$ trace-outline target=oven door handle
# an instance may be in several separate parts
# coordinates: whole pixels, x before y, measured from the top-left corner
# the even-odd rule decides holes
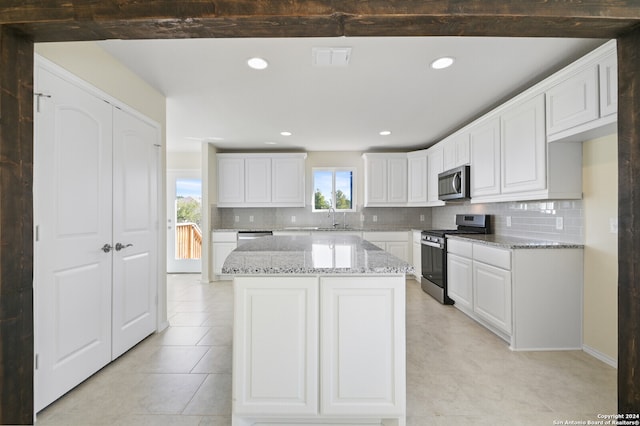
[[[425,240],[421,241],[421,244],[427,246],[439,249],[444,249],[443,245],[438,243],[423,241]]]

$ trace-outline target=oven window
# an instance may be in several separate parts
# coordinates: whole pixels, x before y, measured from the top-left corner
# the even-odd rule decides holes
[[[443,277],[444,259],[445,252],[444,250],[424,245],[421,246],[422,276],[440,287],[444,287],[444,275]]]

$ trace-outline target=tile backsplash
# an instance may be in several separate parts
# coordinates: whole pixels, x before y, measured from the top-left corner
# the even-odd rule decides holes
[[[386,229],[402,228],[423,229],[446,229],[455,228],[455,215],[465,213],[488,214],[492,216],[492,230],[494,234],[576,243],[584,243],[583,204],[581,200],[555,200],[551,201],[536,201],[481,204],[461,203],[451,203],[441,207],[427,208],[364,208],[358,205],[357,212],[343,213],[336,213],[335,220],[341,226],[346,222],[348,228],[363,228]],[[217,208],[213,206],[212,211],[212,228],[217,229],[280,229],[288,227],[331,227],[332,217],[325,212],[312,212],[310,206],[303,208]]]

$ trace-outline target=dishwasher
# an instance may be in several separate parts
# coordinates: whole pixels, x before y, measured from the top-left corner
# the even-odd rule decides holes
[[[273,235],[272,231],[238,231],[237,242],[237,246],[240,246],[249,242],[255,239],[260,238],[266,236],[271,236]]]

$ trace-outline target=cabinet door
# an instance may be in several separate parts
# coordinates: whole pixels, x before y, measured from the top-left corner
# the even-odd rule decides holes
[[[439,203],[438,194],[438,174],[443,171],[443,150],[441,148],[430,150],[428,154],[428,199],[429,203]]]
[[[387,200],[389,204],[402,205],[407,203],[407,158],[390,158],[387,165],[388,177]]]
[[[499,118],[495,117],[476,126],[470,131],[471,158],[471,196],[474,197],[490,195],[495,195],[500,193],[500,145]]]
[[[272,188],[271,181],[271,158],[245,158],[245,202],[249,204],[267,204],[271,203],[271,192]]]
[[[276,277],[267,279],[258,277],[236,277],[234,283],[234,298],[235,310],[233,380],[234,414],[246,415],[257,414],[316,414],[318,410],[318,326],[318,282],[316,277]]]
[[[546,94],[547,120],[547,134],[551,135],[599,118],[598,83],[598,66],[592,66],[572,76],[548,90]]]
[[[462,308],[473,311],[473,275],[472,260],[467,258],[448,253],[447,256],[447,286],[448,296],[455,301],[455,307]]]
[[[280,205],[305,207],[305,181],[304,158],[279,158],[275,157],[271,159],[272,175],[272,203]]]
[[[469,164],[469,132],[464,132],[462,133],[456,134],[446,139],[443,148],[443,162],[444,170],[447,170],[467,164]]]
[[[497,328],[511,335],[512,329],[511,296],[511,272],[509,271],[474,261],[473,266],[474,311],[480,317]]]
[[[237,248],[237,243],[213,243],[213,264],[214,274],[222,275],[222,269],[224,262],[230,253]]]
[[[395,241],[393,242],[386,242],[386,251],[399,258],[406,262],[409,262],[408,243],[406,242],[401,242]]]
[[[226,158],[218,157],[218,205],[238,205],[243,203],[245,199],[244,194],[245,181],[244,162],[244,158]]]
[[[427,202],[427,155],[416,157],[412,157],[408,158],[408,203],[423,204]]]
[[[388,179],[387,174],[387,162],[385,158],[375,157],[366,157],[366,163],[365,200],[365,205],[370,204],[383,203],[387,203],[387,183]]]
[[[618,81],[617,68],[617,59],[615,54],[612,54],[602,61],[599,65],[600,95],[600,116],[603,117],[617,112]]]
[[[501,189],[502,193],[522,192],[545,189],[547,185],[546,164],[546,142],[544,112],[544,98],[542,94],[506,111],[501,117]]]
[[[405,403],[405,280],[403,276],[388,277],[322,277],[320,285],[321,293],[321,370],[321,413],[329,415],[389,415],[403,415]]]

